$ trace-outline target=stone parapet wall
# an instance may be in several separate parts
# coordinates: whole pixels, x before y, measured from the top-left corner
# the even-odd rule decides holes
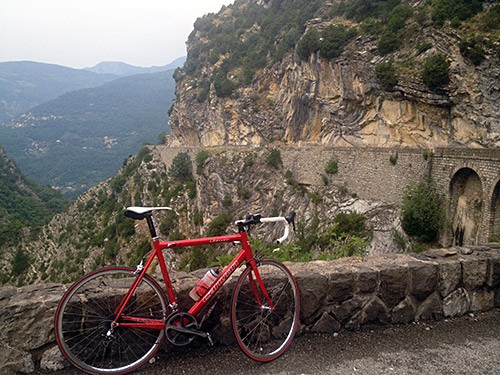
[[[310,332],[333,333],[344,329],[355,330],[366,324],[402,324],[420,320],[437,319],[463,315],[470,312],[483,311],[500,306],[500,244],[489,244],[484,246],[473,246],[431,250],[421,254],[397,254],[385,256],[347,258],[335,261],[321,261],[287,264],[297,280],[301,298],[301,321],[298,334]],[[31,373],[43,369],[60,369],[66,365],[55,345],[53,323],[56,307],[67,286],[56,284],[46,284],[20,288],[10,287],[0,287],[0,374]],[[233,277],[221,290],[215,301],[199,318],[203,329],[210,332],[218,343],[230,344],[234,342],[229,317],[230,297],[237,278]],[[177,273],[172,277],[178,296],[180,306],[191,306],[188,294],[202,270],[196,274]]]

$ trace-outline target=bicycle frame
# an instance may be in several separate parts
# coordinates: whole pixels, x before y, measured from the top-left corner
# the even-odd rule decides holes
[[[153,261],[155,257],[157,257],[166,287],[167,294],[170,302],[170,307],[173,313],[178,312],[179,310],[175,294],[164,258],[162,250],[169,249],[210,244],[229,243],[240,243],[242,248],[229,265],[225,267],[223,271],[211,286],[203,297],[198,301],[189,309],[188,313],[195,316],[200,312],[235,271],[245,262],[249,264],[252,268],[258,284],[272,310],[274,308],[257,269],[256,264],[252,250],[248,241],[248,237],[246,232],[242,232],[235,235],[231,235],[161,242],[156,235],[153,239],[154,250],[146,262],[140,274],[136,279],[116,310],[116,316],[112,327],[119,325],[123,327],[157,329],[165,329],[166,324],[157,319],[137,318],[126,316],[122,316],[122,312]],[[250,275],[250,282],[258,303],[263,305],[258,296],[256,283]],[[121,318],[122,322],[116,323]],[[152,233],[154,235],[154,227]]]

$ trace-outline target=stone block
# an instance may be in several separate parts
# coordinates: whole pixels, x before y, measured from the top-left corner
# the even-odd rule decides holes
[[[327,276],[323,274],[313,273],[300,273],[294,276],[299,288],[301,303],[301,319],[305,324],[309,324],[313,323],[324,308],[328,287],[328,283],[329,281]]]
[[[324,312],[317,322],[314,324],[311,330],[312,332],[323,333],[332,333],[337,332],[341,329],[341,325],[336,319],[326,312]]]
[[[380,278],[379,296],[389,309],[391,309],[401,301],[406,296],[406,292],[408,285],[408,269],[406,266],[396,265],[390,265],[379,270]]]
[[[69,364],[64,357],[57,346],[55,346],[50,349],[46,350],[42,355],[40,363],[40,368],[43,370],[57,371],[69,366]]]
[[[476,289],[482,286],[486,281],[487,277],[488,263],[487,259],[483,259],[471,256],[472,257],[461,258],[463,282],[467,289]]]
[[[3,375],[14,375],[20,373],[31,373],[35,371],[35,366],[34,361],[31,354],[23,351],[20,351],[6,345],[2,344],[0,347],[0,373]]]
[[[355,275],[353,271],[349,270],[347,271],[343,271],[335,272],[330,275],[330,279],[328,284],[327,297],[330,302],[331,300],[342,301],[349,299],[353,296],[355,283],[354,282],[354,277]]]
[[[420,300],[425,299],[429,295],[436,289],[438,278],[438,265],[433,263],[425,262],[409,262],[410,288],[410,293]]]
[[[381,299],[375,296],[369,300],[363,307],[362,312],[362,323],[380,322],[381,323],[386,324],[390,322],[390,318],[388,309]]]
[[[480,290],[475,290],[470,293],[471,304],[470,305],[470,310],[475,312],[478,311],[485,311],[491,309],[494,305],[494,292],[486,289],[482,289]]]
[[[459,316],[463,315],[469,311],[471,303],[470,297],[468,292],[463,288],[459,288],[453,292],[443,299],[443,313],[445,317],[452,317]]]
[[[352,316],[361,309],[361,308],[366,302],[366,298],[363,298],[357,295],[350,299],[338,305],[331,306],[329,309],[334,315],[340,323],[345,323]]]
[[[360,293],[372,293],[377,289],[378,285],[378,271],[366,267],[358,266],[356,272],[357,278],[356,282],[357,286],[356,287],[356,291]]]
[[[500,255],[498,254],[492,254],[488,261],[488,275],[487,280],[486,282],[488,286],[493,288],[499,286],[500,286]]]
[[[417,304],[413,297],[407,296],[404,300],[399,303],[392,311],[391,317],[392,323],[399,324],[404,324],[412,322],[415,318],[416,310],[416,306]]]
[[[443,262],[439,263],[439,290],[442,297],[446,297],[448,295],[457,288],[461,280],[462,274],[462,267],[460,261],[456,260],[457,261],[453,261]]]
[[[415,319],[418,320],[423,320],[438,319],[443,316],[443,311],[442,302],[440,297],[439,292],[436,291],[424,300],[417,308]]]

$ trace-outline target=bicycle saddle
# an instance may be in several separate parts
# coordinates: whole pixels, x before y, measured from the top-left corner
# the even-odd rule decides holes
[[[132,207],[127,207],[124,213],[125,216],[133,219],[140,220],[144,219],[146,217],[151,215],[153,211],[166,210],[172,210],[172,208],[168,207],[144,207],[130,206]]]

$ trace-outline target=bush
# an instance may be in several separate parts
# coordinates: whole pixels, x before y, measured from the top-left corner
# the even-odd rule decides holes
[[[312,53],[316,52],[319,48],[319,38],[320,40],[319,32],[315,29],[310,29],[300,40],[297,44],[296,51],[300,58],[306,61]]]
[[[477,39],[473,38],[468,40],[462,40],[459,44],[460,51],[462,56],[468,59],[476,66],[480,65],[485,58],[484,50],[483,49],[476,40]]]
[[[482,0],[438,0],[433,2],[432,7],[432,20],[438,25],[443,25],[445,20],[451,20],[455,18],[461,21],[466,20],[478,13],[482,11]]]
[[[179,152],[174,158],[171,165],[169,169],[169,175],[172,177],[177,179],[181,181],[185,181],[192,178],[192,166],[190,157],[187,152]]]
[[[489,9],[489,11],[481,17],[480,24],[480,26],[481,30],[485,31],[489,31],[494,30],[500,28],[500,4],[497,4]]]
[[[379,51],[382,55],[386,55],[397,50],[399,47],[400,43],[399,38],[396,33],[393,32],[389,30],[385,30],[382,34],[377,44],[377,47]]]
[[[207,150],[203,149],[198,152],[195,158],[196,168],[196,173],[199,175],[201,175],[204,166],[207,159],[209,158],[210,154]]]
[[[391,90],[398,82],[396,74],[396,70],[393,64],[393,60],[388,61],[390,62],[385,62],[379,63],[376,67],[375,71],[377,79],[385,90]]]
[[[429,177],[418,183],[413,183],[405,188],[401,210],[401,219],[402,227],[407,235],[417,237],[419,241],[426,243],[431,243],[437,241],[439,230],[444,226],[445,216],[444,205],[445,199],[443,194]]]
[[[435,54],[437,55],[430,56],[426,58],[424,64],[423,68],[420,73],[425,85],[431,89],[435,89],[445,85],[449,83],[449,68],[450,64],[447,59],[445,55],[441,54]]]
[[[347,29],[344,25],[339,25],[335,26],[331,25],[322,31],[320,40],[319,45],[320,53],[322,57],[329,59],[335,58],[341,55],[344,50],[344,48],[357,34],[356,28]]]
[[[266,161],[266,163],[270,166],[275,167],[273,168],[278,169],[282,166],[282,162],[280,150],[276,149],[272,149]]]
[[[219,215],[214,219],[214,220],[209,223],[208,227],[208,231],[207,235],[210,237],[216,236],[220,236],[224,235],[226,231],[228,226],[230,225],[232,220],[231,216],[227,213],[223,213]]]
[[[331,158],[325,167],[325,172],[328,174],[336,174],[338,171],[338,162],[335,158]]]

